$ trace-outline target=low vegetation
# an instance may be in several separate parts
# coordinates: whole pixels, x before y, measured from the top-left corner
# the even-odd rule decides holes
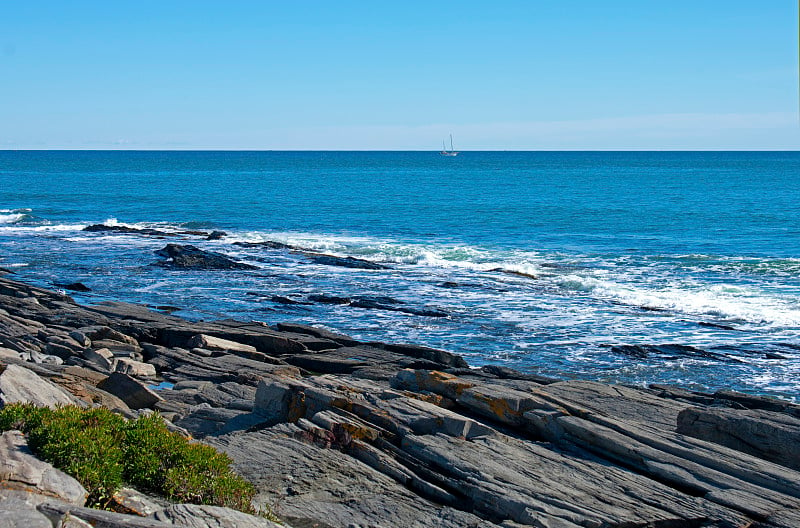
[[[209,446],[192,442],[180,435],[169,431],[160,416],[155,413],[128,421],[104,408],[83,409],[75,406],[64,406],[53,409],[25,404],[12,404],[0,409],[0,431],[19,429],[27,435],[30,448],[35,455],[76,478],[89,492],[88,505],[101,508],[113,507],[113,494],[125,483],[139,489],[157,493],[177,502],[225,506],[249,513],[255,513],[251,503],[255,491],[252,485],[232,471],[230,457]]]

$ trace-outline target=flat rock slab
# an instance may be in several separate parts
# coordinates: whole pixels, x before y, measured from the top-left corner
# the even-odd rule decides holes
[[[187,528],[292,528],[285,525],[280,525],[262,517],[258,517],[225,507],[187,504],[178,504],[154,513],[151,517],[156,520]]]
[[[677,422],[677,432],[712,442],[763,458],[800,471],[800,419],[782,414],[766,411],[758,411],[724,408],[687,408],[679,414]]]
[[[293,437],[303,435],[303,431],[294,425],[285,424],[253,433],[236,433],[208,440],[213,445],[229,454],[234,460],[236,470],[253,483],[259,492],[254,502],[271,504],[276,514],[292,525],[342,527],[353,526],[457,528],[475,526],[490,528],[498,526],[472,514],[436,504],[422,498],[379,471],[334,449],[323,449]]]
[[[187,348],[202,348],[208,350],[219,351],[257,352],[256,347],[221,338],[203,334],[199,334],[191,337],[187,344]]]
[[[49,497],[34,493],[17,490],[6,489],[0,488],[0,528],[53,528],[53,524],[47,516],[37,510],[36,506],[50,499]]]
[[[0,365],[0,369],[4,369],[0,374],[0,406],[12,403],[32,403],[39,406],[50,406],[76,404],[77,400],[70,394],[58,386],[40,377],[29,369],[13,364],[4,366]]]

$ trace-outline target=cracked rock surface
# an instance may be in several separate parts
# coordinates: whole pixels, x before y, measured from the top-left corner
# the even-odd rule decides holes
[[[583,381],[556,380],[494,366],[470,370],[459,356],[424,347],[359,341],[328,331],[290,323],[269,327],[257,322],[230,321],[191,322],[120,302],[81,307],[62,294],[0,278],[0,399],[53,405],[64,399],[83,405],[104,405],[128,417],[158,410],[173,429],[224,450],[233,460],[235,469],[257,486],[256,507],[268,506],[289,525],[298,527],[496,527],[787,528],[800,526],[800,407],[787,402],[726,391],[708,394],[667,386],[640,388]],[[273,526],[264,519],[205,506],[166,505],[141,517],[84,509],[77,493],[65,494],[46,487],[46,469],[3,471],[0,489],[0,526],[67,526],[66,521],[97,526]],[[22,456],[24,439],[18,431],[4,434],[4,468]]]

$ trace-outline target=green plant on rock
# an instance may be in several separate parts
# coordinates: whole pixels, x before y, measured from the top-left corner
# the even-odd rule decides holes
[[[247,513],[257,513],[251,505],[255,492],[253,486],[231,470],[231,458],[209,446],[192,442],[176,433],[169,431],[161,417],[156,413],[128,421],[104,408],[84,409],[73,406],[62,406],[54,409],[40,408],[27,404],[12,404],[0,409],[0,430],[19,429],[27,435],[30,448],[36,455],[76,478],[89,492],[88,504],[95,507],[107,507],[114,494],[123,483],[158,493],[175,501],[231,507]]]

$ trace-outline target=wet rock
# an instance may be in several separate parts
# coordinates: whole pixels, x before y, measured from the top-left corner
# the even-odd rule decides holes
[[[663,344],[661,345],[617,345],[611,347],[611,352],[641,359],[647,358],[651,356],[666,356],[667,358],[686,357],[699,357],[728,362],[742,362],[734,357],[726,355],[712,352],[688,345],[674,344]]]
[[[281,249],[290,250],[302,250],[303,248],[298,247],[283,243],[274,241],[264,241],[262,242],[234,242],[233,245],[249,248]]]
[[[738,330],[734,327],[728,325],[717,323],[701,321],[702,322],[698,322],[699,327],[700,326],[717,329],[733,331]]]
[[[394,352],[415,358],[425,359],[436,363],[444,367],[467,368],[468,364],[461,356],[441,350],[419,345],[407,344],[383,344],[382,347],[389,351]]]
[[[308,305],[313,304],[307,302],[299,301],[282,296],[274,295],[270,297],[271,302],[278,304],[289,305]]]
[[[192,245],[166,244],[168,245],[154,253],[169,260],[157,263],[159,265],[179,269],[208,270],[250,270],[258,268],[249,264],[238,262],[222,254],[202,250]]]
[[[308,256],[311,261],[317,264],[350,268],[370,270],[380,270],[391,269],[387,266],[383,265],[367,260],[351,257],[341,257],[330,255],[321,254],[319,255],[309,254]]]
[[[73,283],[54,283],[54,286],[68,290],[82,292],[88,292],[92,290],[81,282],[75,282]]]
[[[503,268],[495,268],[488,271],[492,272],[496,272],[519,277],[530,279],[537,279],[538,277],[534,274]]]
[[[164,231],[146,228],[131,228],[133,227],[114,225],[110,226],[102,224],[96,224],[85,227],[82,231],[104,233],[127,234],[133,234],[153,236],[169,236],[170,234]]]
[[[554,378],[525,373],[506,367],[498,365],[486,365],[481,367],[481,371],[488,373],[502,379],[506,379],[532,381],[539,384],[548,384],[555,383],[562,380]]]
[[[318,303],[331,304],[345,305],[350,303],[351,299],[348,297],[344,297],[334,296],[323,294],[313,294],[308,297],[309,301]]]
[[[209,235],[205,239],[211,241],[215,240],[219,240],[228,235],[227,234],[227,233],[223,231],[215,230],[208,234]]]
[[[276,328],[280,331],[308,335],[340,344],[342,346],[353,346],[359,344],[359,342],[348,336],[328,330],[307,325],[292,323],[277,323]]]

